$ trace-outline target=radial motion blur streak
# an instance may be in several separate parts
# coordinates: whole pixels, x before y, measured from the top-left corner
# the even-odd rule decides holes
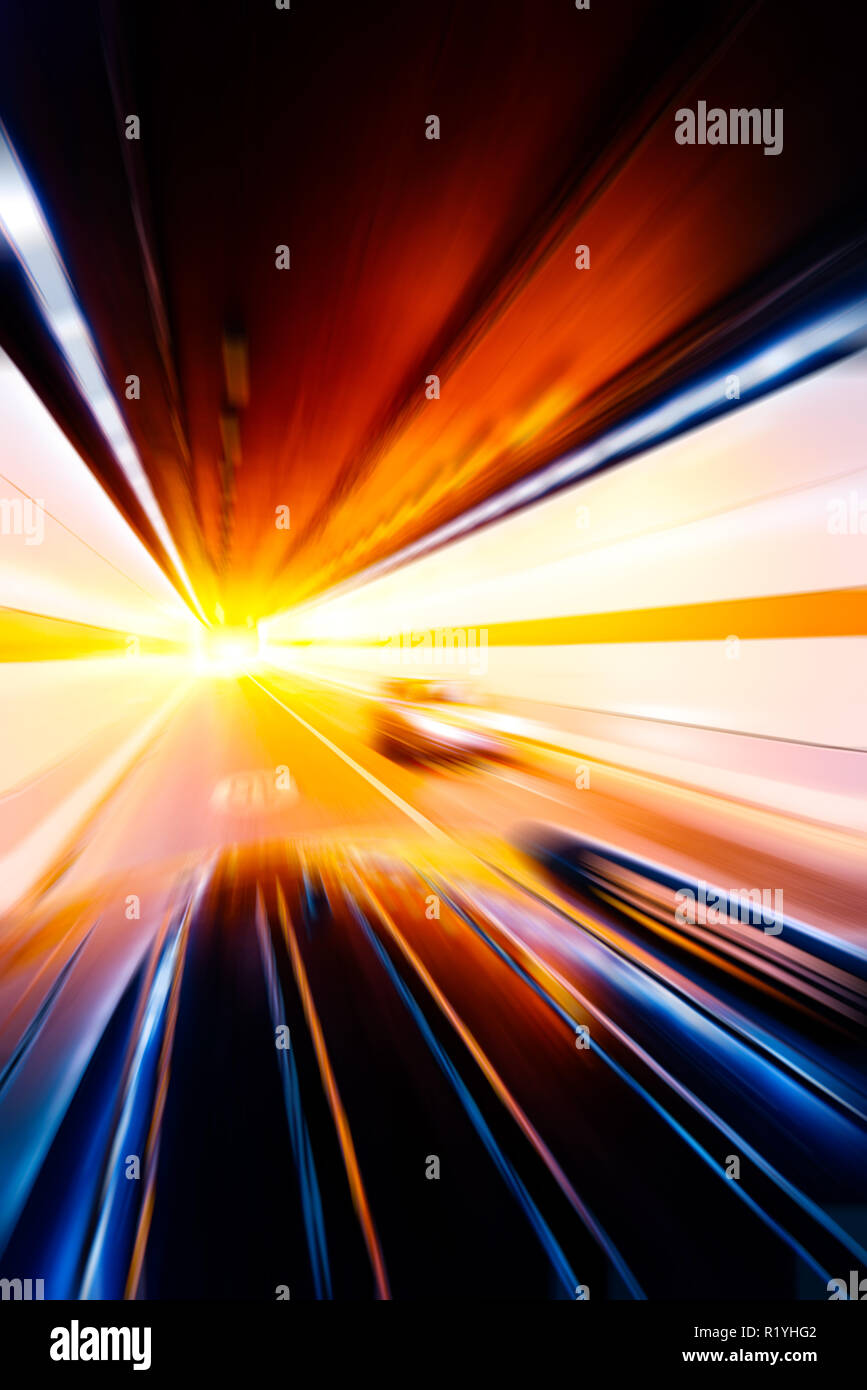
[[[867,981],[864,692],[867,675],[867,232],[859,38],[848,6],[748,5],[506,3],[249,6],[109,3],[58,10],[48,27],[30,5],[7,6],[0,21],[0,665],[5,735],[0,760],[0,1278],[7,1298],[39,1285],[47,1299],[822,1299],[867,1263]],[[685,110],[706,123],[695,144],[675,138]]]

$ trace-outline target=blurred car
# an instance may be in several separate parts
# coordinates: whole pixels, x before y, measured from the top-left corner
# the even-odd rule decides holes
[[[409,678],[390,678],[383,682],[382,690],[386,698],[403,702],[470,704],[475,703],[475,693],[470,690],[468,684],[455,681]]]
[[[489,760],[503,760],[507,752],[505,743],[495,735],[468,727],[461,722],[459,712],[447,708],[472,703],[469,691],[459,683],[408,678],[387,680],[384,684],[382,697],[375,708],[373,716],[374,744],[378,751],[395,760],[449,766],[470,766]]]

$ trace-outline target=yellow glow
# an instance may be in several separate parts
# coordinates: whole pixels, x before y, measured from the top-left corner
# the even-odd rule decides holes
[[[197,641],[193,654],[193,666],[196,674],[219,678],[234,678],[258,669],[261,664],[261,640],[257,627],[247,629],[223,629],[206,631]]]

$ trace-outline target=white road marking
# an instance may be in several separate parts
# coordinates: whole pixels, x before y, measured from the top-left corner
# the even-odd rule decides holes
[[[451,837],[347,754],[343,750],[294,711],[251,675],[247,673],[249,679],[280,707],[320,741],[416,824],[434,837],[447,842],[451,842]]]
[[[514,786],[527,793],[541,797],[572,810],[576,809],[574,804],[524,783],[493,770],[487,769],[488,775],[496,779]]]

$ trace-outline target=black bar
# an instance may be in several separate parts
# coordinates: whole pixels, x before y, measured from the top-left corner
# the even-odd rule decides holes
[[[308,1379],[335,1360],[352,1376],[372,1373],[371,1354],[381,1366],[393,1364],[403,1384],[429,1378],[438,1360],[456,1370],[471,1347],[484,1348],[485,1380],[490,1383],[494,1364],[502,1355],[515,1377],[522,1351],[530,1374],[546,1378],[571,1370],[583,1380],[590,1365],[619,1374],[633,1371],[650,1378],[678,1369],[698,1371],[715,1364],[734,1373],[744,1366],[803,1367],[827,1383],[828,1372],[854,1368],[860,1361],[867,1332],[866,1310],[840,1302],[588,1303],[545,1316],[542,1330],[537,1310],[510,1305],[508,1321],[493,1303],[449,1304],[446,1294],[441,1302],[414,1305],[408,1323],[371,1310],[362,1321],[357,1311],[329,1313],[289,1300],[272,1304],[229,1302],[92,1303],[64,1302],[0,1303],[0,1328],[5,1366],[16,1365],[19,1375],[46,1374],[61,1384],[71,1375],[134,1375],[133,1353],[143,1363],[141,1369],[158,1384],[188,1374],[200,1385],[210,1373],[224,1382],[231,1373],[256,1374],[271,1370]],[[72,1333],[76,1324],[79,1349],[95,1345],[86,1328],[139,1328],[139,1339],[129,1338],[129,1360],[54,1360],[50,1349],[73,1351],[58,1329]],[[127,1350],[126,1341],[117,1339],[118,1352]],[[413,1337],[410,1349],[402,1341],[408,1332]],[[150,1329],[149,1352],[144,1330]]]

